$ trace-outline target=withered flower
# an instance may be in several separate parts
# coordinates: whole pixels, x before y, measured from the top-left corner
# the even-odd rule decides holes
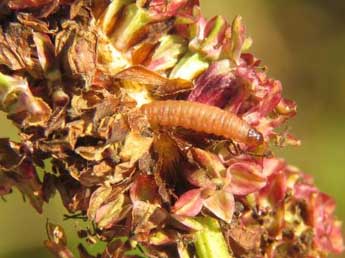
[[[39,213],[55,192],[59,194],[70,218],[82,218],[92,223],[93,227],[81,230],[79,235],[88,239],[91,244],[103,240],[107,247],[94,257],[110,258],[123,257],[178,257],[182,258],[245,257],[321,257],[330,253],[341,253],[344,249],[340,223],[334,216],[335,203],[332,198],[318,190],[310,177],[272,155],[271,146],[299,145],[300,141],[288,132],[277,129],[296,114],[296,103],[284,98],[281,83],[269,77],[260,66],[260,60],[247,52],[252,42],[246,33],[242,18],[238,15],[231,24],[221,15],[208,20],[200,13],[199,0],[10,0],[0,4],[0,16],[4,13],[10,20],[0,19],[0,107],[20,130],[20,142],[16,143],[6,139],[0,139],[0,196],[4,197],[17,187]],[[44,243],[57,258],[73,258],[73,254],[68,248],[65,234],[60,226],[47,223],[48,240]],[[232,127],[240,137],[226,137],[218,131]],[[91,258],[87,246],[79,245],[79,257]],[[43,183],[38,177],[36,167],[43,168]],[[52,162],[51,172],[43,166],[48,158]],[[205,134],[205,125],[209,127]]]

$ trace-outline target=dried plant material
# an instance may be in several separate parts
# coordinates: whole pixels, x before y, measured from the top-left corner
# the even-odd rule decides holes
[[[178,93],[188,91],[193,87],[192,83],[186,80],[180,79],[168,79],[156,73],[141,66],[133,66],[126,69],[117,74],[116,77],[117,78],[134,82],[145,85],[147,90],[152,94],[158,96],[175,95]]]
[[[31,92],[27,82],[23,79],[19,78],[13,78],[4,74],[0,73],[0,107],[2,110],[7,112],[9,117],[19,124],[24,127],[38,125],[45,125],[51,115],[51,109],[48,104],[38,97],[35,97]]]
[[[30,29],[18,23],[10,23],[5,27],[0,28],[1,33],[0,40],[0,64],[6,65],[9,69],[14,70],[25,70],[35,77],[41,78],[42,74],[42,70],[38,62],[37,56],[34,50],[31,46],[32,38],[32,33]]]
[[[71,251],[67,248],[67,244],[66,237],[64,231],[61,226],[52,224],[51,223],[47,223],[46,228],[47,226],[47,231],[49,240],[44,241],[45,246],[49,249],[54,256],[58,258],[73,258],[74,256]]]
[[[230,229],[229,233],[230,241],[232,241],[238,244],[238,248],[234,249],[235,254],[239,255],[247,253],[258,250],[260,247],[261,236],[262,232],[259,226],[249,227],[245,227],[241,225],[236,225]]]
[[[131,165],[132,164],[133,164],[139,160],[144,154],[148,152],[152,144],[153,140],[151,137],[144,137],[139,134],[134,132],[127,135],[124,145],[120,154],[121,159],[125,161],[129,161]]]
[[[0,138],[0,197],[7,197],[16,187],[39,213],[56,192],[67,210],[66,218],[88,220],[93,227],[80,229],[79,235],[90,243],[102,241],[107,245],[98,254],[90,255],[82,244],[78,247],[80,258],[155,257],[205,258],[236,257],[322,257],[330,253],[341,253],[344,249],[340,223],[334,216],[335,203],[333,199],[317,189],[311,177],[271,155],[271,146],[299,145],[300,141],[287,131],[279,132],[279,127],[296,114],[296,103],[284,98],[281,82],[272,79],[261,69],[260,60],[250,53],[246,53],[252,42],[245,32],[245,27],[239,15],[230,24],[223,16],[216,16],[208,20],[201,14],[198,0],[93,0],[11,0],[0,2],[0,107],[20,131],[18,142]],[[58,258],[72,258],[74,254],[68,249],[65,233],[60,226],[48,223],[46,247]],[[36,167],[42,171],[43,182],[38,175]]]

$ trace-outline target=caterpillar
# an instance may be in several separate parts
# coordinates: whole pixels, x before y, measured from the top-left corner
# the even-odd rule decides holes
[[[178,126],[196,131],[217,135],[243,143],[256,146],[263,143],[263,135],[243,120],[233,113],[224,110],[217,107],[195,102],[179,100],[167,100],[163,101],[155,101],[151,103],[145,104],[140,108],[141,112],[146,116],[150,124],[171,127]]]

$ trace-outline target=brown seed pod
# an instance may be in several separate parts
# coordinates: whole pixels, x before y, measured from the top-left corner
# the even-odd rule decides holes
[[[263,143],[263,135],[255,129],[251,127],[244,121],[234,114],[230,112],[221,109],[217,107],[195,102],[171,100],[166,101],[156,101],[142,106],[141,110],[147,117],[150,123],[154,125],[169,126],[167,127],[179,126],[199,132],[203,132],[220,136],[250,145],[259,145]]]

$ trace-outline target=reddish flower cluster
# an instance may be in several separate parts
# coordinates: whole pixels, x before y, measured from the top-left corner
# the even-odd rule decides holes
[[[108,258],[122,257],[135,247],[143,256],[152,257],[268,257],[319,257],[330,252],[338,253],[344,250],[339,221],[334,217],[335,202],[315,187],[310,177],[271,155],[270,146],[299,145],[300,141],[286,132],[278,133],[276,129],[297,112],[295,103],[282,97],[282,83],[268,77],[257,58],[247,52],[252,40],[246,36],[241,17],[236,17],[231,25],[221,15],[207,20],[201,15],[198,0],[112,0],[8,0],[0,12],[6,19],[0,18],[0,107],[20,130],[20,144],[4,139],[0,140],[0,195],[5,197],[15,186],[27,197],[39,213],[57,189],[67,210],[73,216],[82,216],[94,224],[94,228],[79,231],[80,235],[92,242],[103,241],[108,245],[99,257]],[[195,130],[190,126],[167,127],[154,125],[143,112],[141,105],[156,101],[162,103],[169,99],[182,101],[188,106],[192,101],[204,103],[204,107],[215,106],[232,113],[241,122],[262,133],[264,142],[257,147],[235,139],[227,139]],[[67,246],[65,235],[60,225],[47,224],[48,239],[44,244],[58,257],[73,257]],[[196,109],[179,109],[179,115],[193,111],[193,116],[200,114]],[[92,257],[84,247],[79,246],[80,257]],[[36,167],[44,168],[43,183],[38,177]],[[163,117],[168,113],[164,106],[158,113]],[[52,166],[51,172],[46,165],[48,158]],[[179,118],[172,116],[171,125]]]

